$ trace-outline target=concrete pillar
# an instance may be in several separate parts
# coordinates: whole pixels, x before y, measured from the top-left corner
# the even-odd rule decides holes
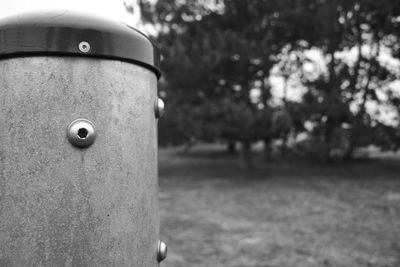
[[[10,53],[4,41],[13,34],[0,22],[0,64],[0,266],[124,266],[147,267],[159,266],[157,250],[159,238],[157,153],[157,119],[154,111],[157,100],[157,72],[139,58],[119,58],[115,53],[107,54],[113,41],[102,40],[102,55],[96,47],[96,39],[87,41],[97,54],[81,54],[68,51],[46,51],[53,49],[51,35],[45,40],[50,44],[41,51]],[[68,127],[75,119],[87,119],[93,124],[96,136],[93,144],[83,147],[73,145],[67,137]],[[83,36],[70,37],[72,47],[78,47]],[[60,26],[55,20],[47,22]],[[103,28],[94,31],[107,30]]]

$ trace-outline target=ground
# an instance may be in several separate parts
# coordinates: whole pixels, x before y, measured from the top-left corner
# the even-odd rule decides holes
[[[359,266],[396,267],[400,266],[400,161],[393,159],[382,160],[377,159],[360,161],[355,163],[330,166],[315,165],[292,161],[263,164],[260,159],[255,170],[247,171],[242,169],[236,157],[225,155],[223,150],[205,148],[196,148],[188,155],[179,155],[176,149],[165,149],[160,151],[160,199],[161,237],[168,245],[168,257],[160,266],[167,267],[197,267],[201,266],[220,267],[284,267],[341,266],[355,267]]]

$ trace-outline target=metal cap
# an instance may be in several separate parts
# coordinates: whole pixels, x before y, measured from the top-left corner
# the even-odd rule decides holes
[[[160,76],[158,51],[154,44],[142,33],[124,23],[106,19],[101,17],[69,11],[70,10],[63,10],[59,11],[52,11],[27,13],[13,16],[6,18],[0,20],[0,59],[3,58],[22,56],[77,56],[116,59],[133,63],[138,64],[151,70],[159,77]]]

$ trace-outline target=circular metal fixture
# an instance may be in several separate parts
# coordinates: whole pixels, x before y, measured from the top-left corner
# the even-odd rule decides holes
[[[159,78],[161,74],[159,67],[160,63],[158,50],[148,37],[124,23],[99,16],[70,10],[50,10],[46,11],[38,11],[23,13],[6,17],[0,19],[0,58],[36,56],[81,56],[108,59],[113,59],[135,64],[137,64],[150,70]]]
[[[156,118],[160,118],[164,115],[165,111],[165,105],[163,100],[157,97],[156,101],[155,102],[155,112]]]
[[[91,47],[89,43],[85,41],[81,41],[83,42],[80,42],[78,48],[79,46],[79,50],[83,53],[88,53],[90,51]]]
[[[70,143],[76,147],[83,148],[89,147],[89,146],[93,144],[97,136],[93,123],[86,119],[78,119],[74,121],[68,126],[67,133],[67,137]]]
[[[164,260],[167,256],[167,246],[164,242],[160,240],[158,243],[158,253],[157,258],[158,262],[160,262]]]

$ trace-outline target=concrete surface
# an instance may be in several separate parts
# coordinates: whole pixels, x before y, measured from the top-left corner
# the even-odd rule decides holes
[[[157,78],[152,72],[136,65],[111,60],[59,57],[30,57],[0,60],[0,266],[124,266],[147,267],[157,266],[156,254],[159,227],[158,208],[158,197],[156,120],[154,114],[154,103],[157,93]],[[85,118],[93,122],[98,134],[95,144],[86,149],[79,149],[70,145],[66,137],[66,130],[71,121],[80,118]]]

